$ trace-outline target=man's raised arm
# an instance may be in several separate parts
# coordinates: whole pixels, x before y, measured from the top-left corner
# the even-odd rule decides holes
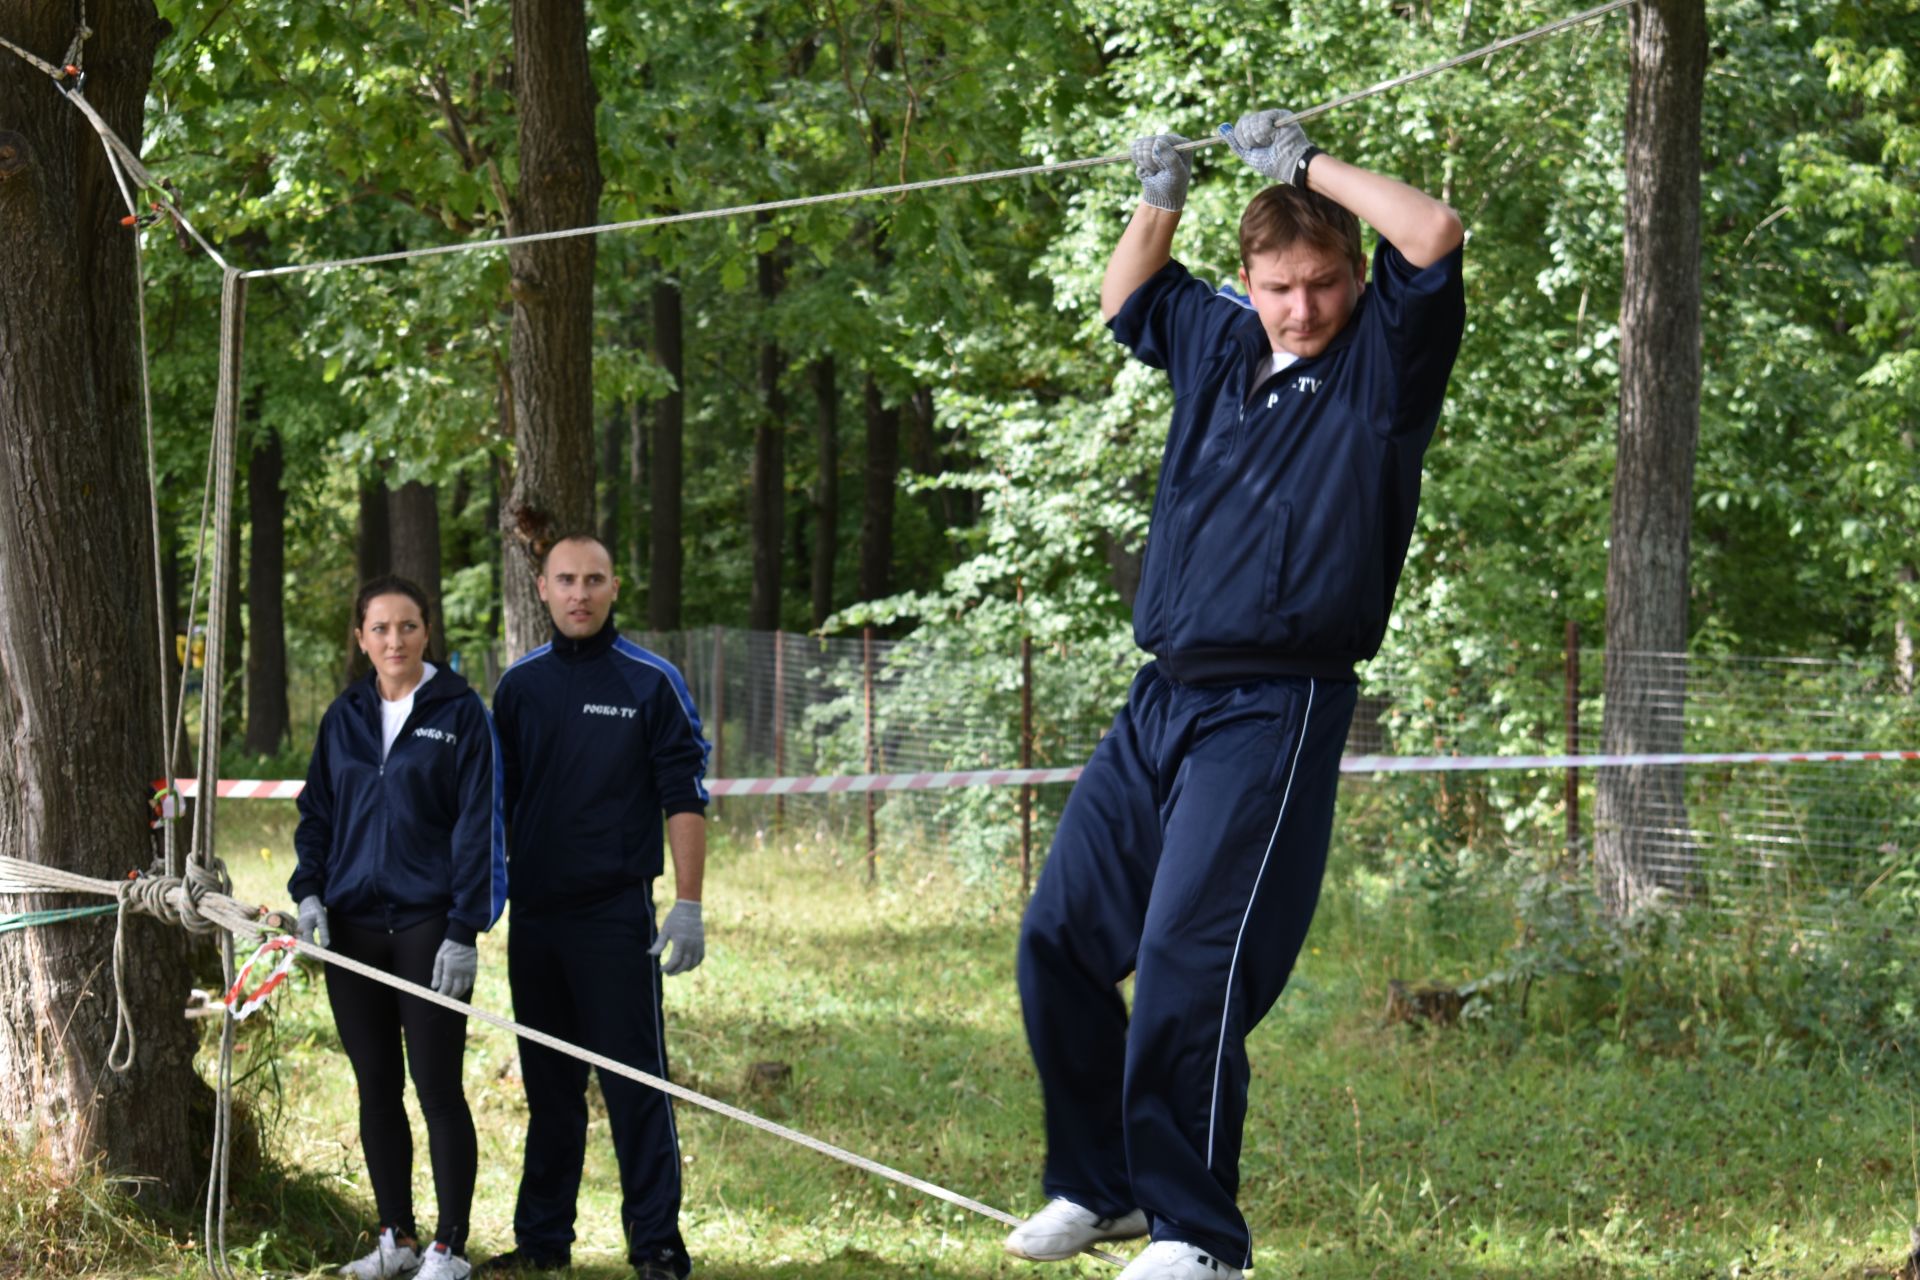
[[[1190,163],[1186,154],[1175,149],[1186,140],[1178,135],[1166,134],[1136,139],[1132,145],[1132,155],[1142,186],[1142,200],[1110,257],[1103,280],[1100,303],[1103,318],[1111,320],[1136,290],[1170,261],[1172,241],[1184,202],[1190,175]]]

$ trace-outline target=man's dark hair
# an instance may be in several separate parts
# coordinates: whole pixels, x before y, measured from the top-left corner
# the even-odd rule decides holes
[[[596,532],[582,530],[564,532],[553,538],[541,552],[540,565],[540,573],[544,575],[553,549],[565,542],[589,542],[599,546],[602,551],[606,553],[610,564],[613,560],[612,552]]]
[[[1247,206],[1238,225],[1242,268],[1247,268],[1254,254],[1283,250],[1301,241],[1347,259],[1358,270],[1365,266],[1358,220],[1355,215],[1329,198],[1288,185],[1273,185],[1260,192]]]
[[[430,606],[425,592],[411,580],[395,575],[384,575],[369,580],[360,587],[355,600],[353,629],[357,632],[362,628],[367,610],[372,600],[382,595],[397,594],[406,596],[416,603],[420,612],[423,625],[431,625]]]

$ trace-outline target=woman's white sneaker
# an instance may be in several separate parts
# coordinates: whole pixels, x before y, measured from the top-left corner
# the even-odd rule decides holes
[[[1243,1280],[1243,1271],[1218,1260],[1196,1246],[1176,1241],[1158,1241],[1148,1246],[1120,1274],[1117,1280]]]
[[[1147,1233],[1148,1226],[1145,1214],[1137,1209],[1119,1217],[1103,1217],[1065,1198],[1056,1198],[1006,1236],[1005,1249],[1011,1255],[1034,1261],[1064,1260],[1075,1256],[1091,1245],[1104,1241],[1136,1238]]]
[[[356,1280],[392,1280],[413,1275],[421,1266],[421,1257],[415,1245],[399,1243],[391,1227],[382,1230],[374,1250],[368,1254],[339,1268],[338,1274]]]
[[[472,1266],[466,1258],[452,1254],[446,1243],[437,1241],[427,1249],[413,1280],[467,1280]]]

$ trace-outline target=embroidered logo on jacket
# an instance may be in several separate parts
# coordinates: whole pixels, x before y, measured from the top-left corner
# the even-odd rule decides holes
[[[1304,394],[1314,394],[1320,388],[1322,380],[1318,378],[1300,376],[1292,379],[1291,383],[1295,391]],[[1270,409],[1276,407],[1280,398],[1279,392],[1271,392],[1265,406]]]
[[[438,729],[424,726],[415,728],[413,736],[426,738],[452,745],[457,743],[457,735]]]
[[[583,707],[583,714],[617,717],[630,719],[637,715],[637,708],[611,706],[602,704],[586,703]]]

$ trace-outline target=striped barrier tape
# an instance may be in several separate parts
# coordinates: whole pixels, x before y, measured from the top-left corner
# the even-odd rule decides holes
[[[240,968],[232,984],[218,1004],[236,1021],[243,1020],[257,1010],[285,980],[299,957],[292,937],[281,936],[267,939]],[[280,959],[266,979],[249,994],[245,985],[254,965],[273,952],[280,952]]]
[[[1339,772],[1351,774],[1552,770],[1629,767],[1898,762],[1920,762],[1920,751],[1886,751],[1674,753],[1539,755],[1419,756],[1354,755],[1342,758]],[[1078,780],[1082,766],[1059,768],[714,779],[705,784],[711,797],[770,796],[936,790],[981,786],[1048,785]],[[304,789],[302,780],[219,780],[216,794],[222,799],[293,799]],[[174,794],[189,798],[199,794],[196,780],[178,779]]]

